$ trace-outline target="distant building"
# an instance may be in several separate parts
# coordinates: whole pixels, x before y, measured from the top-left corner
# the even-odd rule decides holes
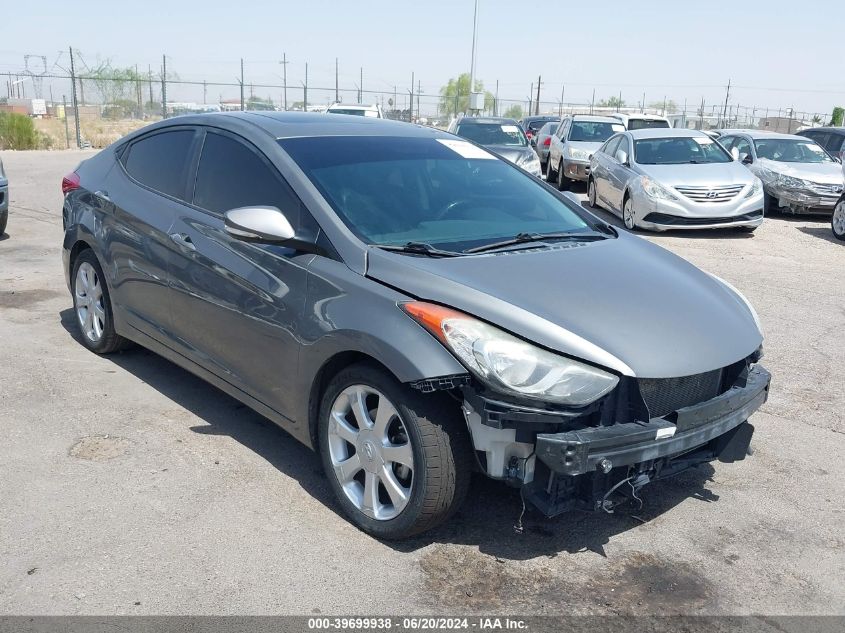
[[[812,123],[791,117],[786,117],[774,116],[761,118],[758,125],[759,129],[772,132],[776,132],[794,134],[800,129],[807,126],[812,125]]]

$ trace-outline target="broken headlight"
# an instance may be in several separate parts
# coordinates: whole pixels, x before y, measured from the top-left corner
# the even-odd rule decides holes
[[[474,374],[483,382],[495,390],[535,400],[572,406],[587,405],[611,391],[620,380],[617,376],[597,368],[559,355],[535,346],[485,322],[460,312],[437,305],[423,302],[411,302],[402,305],[403,310],[433,334]]]

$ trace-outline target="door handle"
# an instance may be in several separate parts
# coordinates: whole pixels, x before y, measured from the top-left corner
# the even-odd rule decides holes
[[[174,233],[169,236],[172,241],[178,245],[193,251],[196,250],[196,246],[193,243],[189,235],[182,233]]]

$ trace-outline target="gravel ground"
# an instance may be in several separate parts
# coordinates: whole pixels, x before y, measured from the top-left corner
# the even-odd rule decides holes
[[[645,236],[736,285],[758,309],[766,331],[766,365],[774,375],[770,400],[752,420],[756,427],[754,456],[741,463],[709,466],[645,489],[645,506],[634,515],[566,515],[549,521],[529,512],[523,535],[511,528],[520,510],[519,494],[481,478],[474,481],[470,499],[455,521],[431,533],[401,544],[381,543],[356,530],[340,516],[316,456],[259,416],[183,370],[140,348],[106,359],[91,354],[74,338],[71,305],[61,266],[60,178],[90,151],[4,153],[12,193],[8,235],[0,239],[0,415],[4,436],[0,457],[0,614],[375,614],[503,612],[533,614],[845,614],[845,538],[842,534],[845,437],[845,302],[845,245],[832,240],[828,219],[769,218],[753,236],[723,232]]]

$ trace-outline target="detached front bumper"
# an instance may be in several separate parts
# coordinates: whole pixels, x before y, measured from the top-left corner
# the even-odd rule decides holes
[[[798,214],[832,213],[840,196],[834,193],[827,195],[809,190],[797,189],[787,189],[766,185],[765,190],[776,202],[779,208]]]
[[[745,387],[733,387],[721,395],[702,403],[682,409],[665,418],[657,418],[647,421],[588,428],[557,434],[537,434],[536,456],[555,473],[572,476],[636,464],[680,454],[705,444],[724,435],[742,424],[767,400],[771,374],[758,365],[749,372]],[[733,455],[732,461],[743,458]]]

